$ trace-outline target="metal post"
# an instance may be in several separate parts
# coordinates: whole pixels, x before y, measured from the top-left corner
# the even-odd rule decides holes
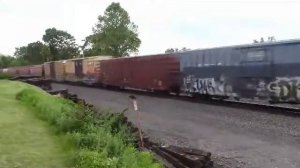
[[[142,136],[141,121],[141,117],[140,113],[138,109],[138,106],[136,98],[134,95],[130,95],[132,96],[128,96],[131,98],[134,110],[135,111],[137,115],[136,114],[137,119],[136,117],[137,121],[137,125],[139,133],[140,140],[141,144],[141,147],[144,148],[143,135]]]

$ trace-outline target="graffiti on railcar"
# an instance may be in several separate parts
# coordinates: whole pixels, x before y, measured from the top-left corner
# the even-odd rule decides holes
[[[261,78],[239,79],[238,84],[236,81],[234,86],[230,83],[228,79],[221,75],[221,78],[199,78],[192,75],[187,75],[183,80],[183,90],[188,93],[193,93],[214,95],[223,96],[236,97],[240,97],[240,96],[244,97],[253,98],[266,99],[270,98],[274,102],[295,102],[300,103],[300,77],[278,77],[274,80]]]
[[[191,92],[191,93],[195,92],[205,94],[213,93],[215,90],[215,83],[214,78],[195,78],[194,76],[190,75],[185,78],[184,79],[184,83],[185,89],[187,92]]]
[[[258,84],[256,88],[256,96],[261,99],[265,99],[268,95],[267,84],[265,81],[266,80],[260,79],[258,82]]]
[[[214,78],[198,78],[192,75],[187,75],[183,80],[184,91],[188,93],[211,94],[209,95],[227,95],[232,94],[232,86],[225,82],[225,78],[223,77],[219,77],[221,78],[217,80]]]
[[[274,81],[270,82],[267,87],[270,93],[270,96],[271,100],[276,101],[289,101],[300,102],[300,77],[290,77],[292,78],[284,77],[279,77]]]
[[[245,98],[266,99],[269,97],[269,93],[267,89],[267,84],[268,84],[270,80],[265,78],[238,78],[238,80],[235,84],[235,90],[239,92],[241,97]]]

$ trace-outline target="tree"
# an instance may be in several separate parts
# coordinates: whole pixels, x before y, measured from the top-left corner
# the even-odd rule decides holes
[[[102,54],[101,54],[101,50],[100,50],[95,47],[96,46],[92,44],[92,39],[94,36],[95,35],[91,35],[87,37],[86,37],[82,46],[80,46],[81,49],[83,53],[83,56],[86,57],[98,55],[104,55]]]
[[[119,3],[114,3],[114,2],[108,6],[105,11],[103,16],[100,15],[98,18],[98,22],[93,29],[94,34],[87,38],[91,44],[91,48],[87,49],[86,53],[98,55],[111,55],[116,57],[127,56],[131,53],[137,52],[139,47],[142,41],[138,38],[137,27],[134,23],[130,21],[130,18],[126,10],[121,7]]]
[[[269,42],[273,42],[276,41],[275,37],[273,36],[269,36],[268,39]]]
[[[165,53],[174,53],[177,52],[175,51],[179,49],[176,48],[169,48],[165,50]]]
[[[184,51],[188,51],[192,49],[190,49],[185,47],[181,47],[183,48],[179,51],[183,51],[182,52]]]
[[[0,55],[0,68],[5,68],[11,65],[11,62],[14,61],[12,60],[16,58],[8,56],[2,55]]]
[[[43,52],[44,48],[47,48],[47,46],[45,46],[42,42],[38,41],[37,42],[29,43],[27,46],[27,53],[25,57],[24,58],[32,64],[39,64],[45,62],[46,62],[47,59]]]
[[[19,57],[25,58],[27,53],[27,46],[21,46],[23,47],[19,47],[15,48],[14,56],[17,57],[18,57],[21,58]]]
[[[14,66],[27,65],[31,63],[27,60],[26,61],[27,50],[27,46],[21,46],[23,47],[16,48],[16,50],[14,54],[14,58],[16,59],[12,60],[12,61],[10,66]]]
[[[260,43],[271,42],[275,42],[276,40],[274,36],[270,36],[266,39],[269,39],[265,41],[263,37],[259,38],[261,39],[259,40],[254,39],[253,42],[254,43]]]
[[[167,48],[169,49],[165,50],[165,53],[176,53],[181,52],[188,51],[191,49],[184,47],[181,48],[183,49],[173,48]]]
[[[22,59],[23,58],[18,58],[10,56],[7,56],[0,54],[0,68],[5,68],[13,66],[27,65],[27,62]]]
[[[49,51],[48,46],[44,45],[42,42],[39,41],[30,43],[26,46],[24,46],[17,48],[14,54],[15,57],[18,58],[25,60],[29,63],[32,64],[40,64],[47,61],[49,58],[50,60],[50,55]]]
[[[41,54],[44,59],[44,62],[50,61],[52,57],[51,56],[50,50],[48,46],[47,45],[43,45],[43,47],[41,49]]]
[[[49,47],[49,51],[51,56],[48,61],[53,61],[63,59],[67,59],[72,58],[79,55],[79,50],[74,37],[66,31],[58,30],[55,28],[48,28],[43,36],[43,40],[47,45]]]

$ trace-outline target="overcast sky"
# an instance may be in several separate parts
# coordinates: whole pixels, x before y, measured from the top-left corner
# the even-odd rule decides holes
[[[176,0],[120,0],[121,6],[127,10],[133,22],[138,25],[139,36],[142,42],[139,50],[139,54],[163,53],[167,48],[174,47],[187,47],[192,49],[244,43],[251,43],[253,39],[262,37],[273,36],[278,40],[282,40],[296,38],[300,38],[300,1],[286,0]],[[45,29],[52,27],[67,31],[74,36],[79,44],[88,35],[92,33],[92,27],[96,24],[98,15],[102,15],[106,7],[113,1],[105,0],[0,0],[0,53],[13,55],[15,48],[35,41],[42,40]]]

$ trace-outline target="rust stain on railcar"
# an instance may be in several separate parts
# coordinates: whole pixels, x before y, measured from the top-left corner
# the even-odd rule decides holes
[[[100,82],[101,70],[101,66],[100,62],[103,60],[113,59],[112,58],[112,56],[96,56],[92,57],[88,57],[84,59],[82,64],[83,66],[83,82],[89,84],[96,84]]]

